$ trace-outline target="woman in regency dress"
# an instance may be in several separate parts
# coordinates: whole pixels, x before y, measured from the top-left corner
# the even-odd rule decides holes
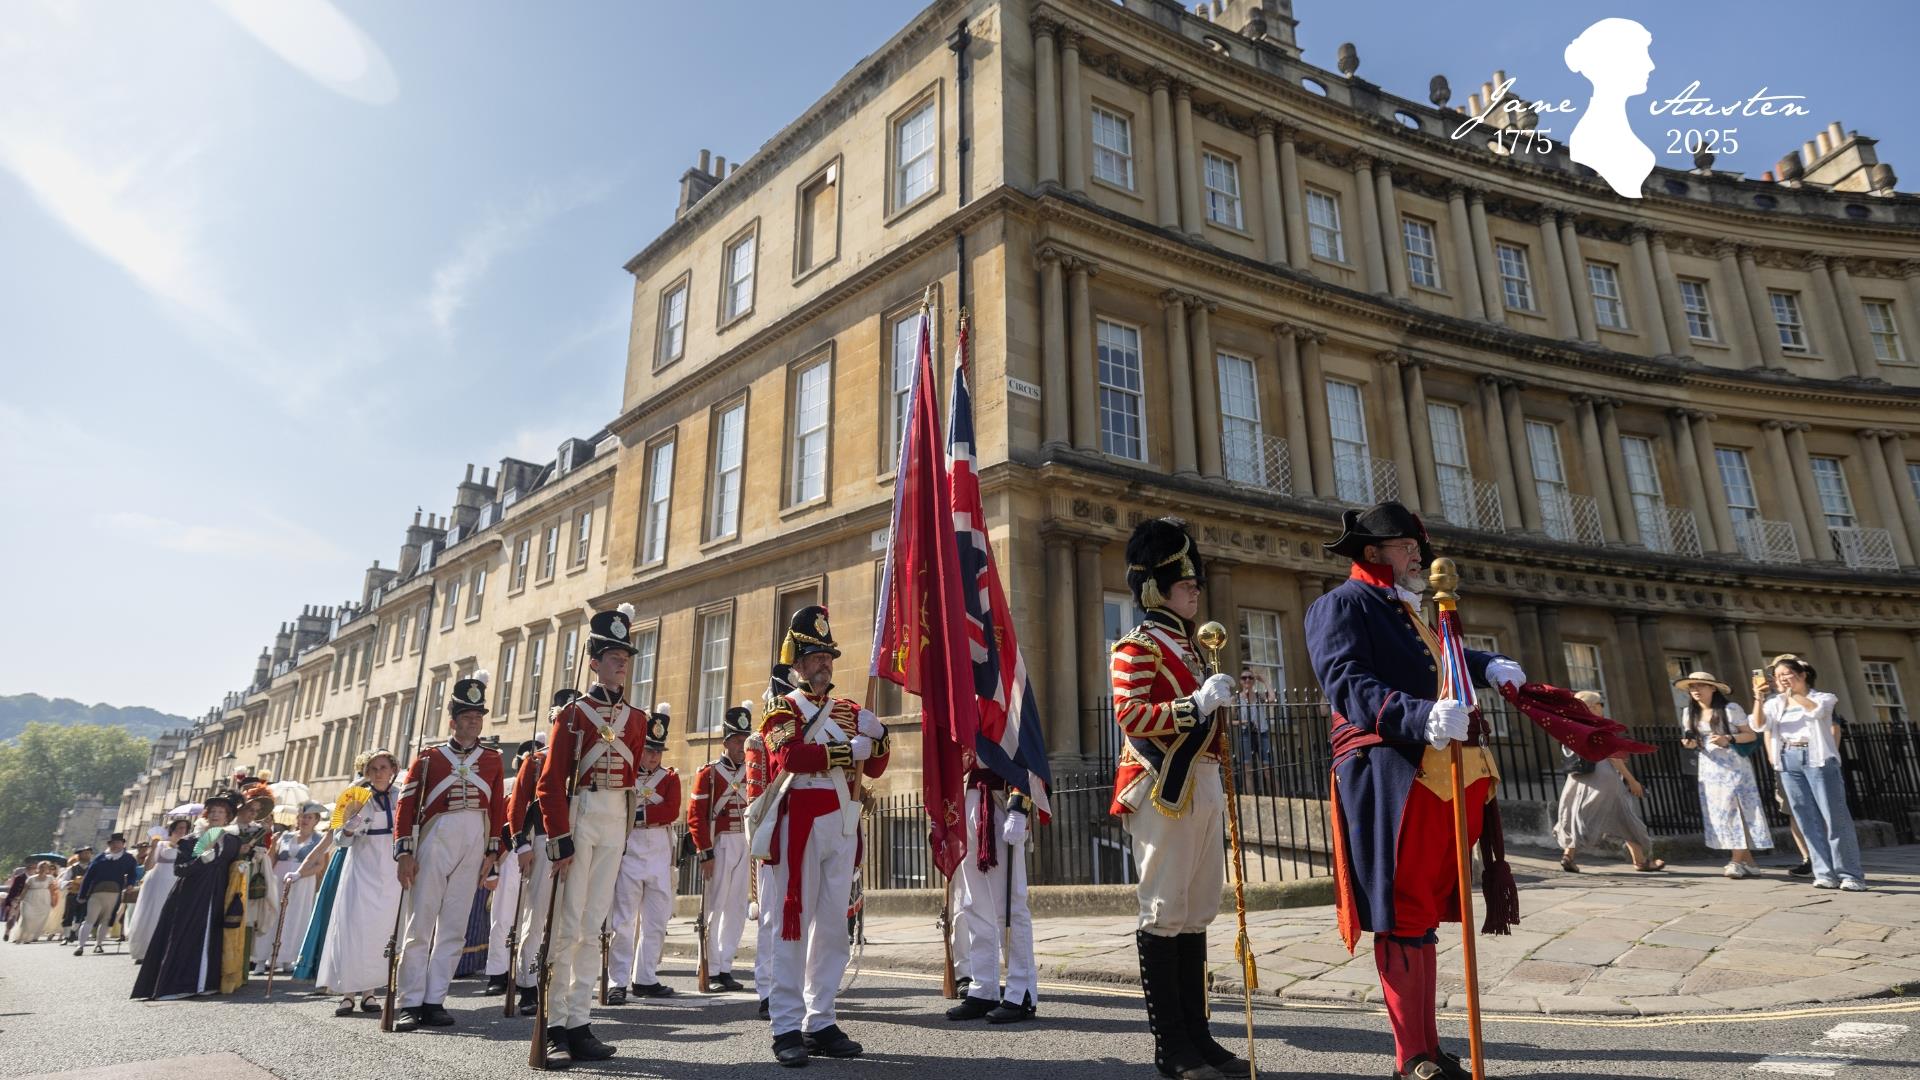
[[[362,778],[342,794],[334,815],[342,821],[333,842],[346,850],[321,952],[314,976],[316,984],[342,997],[334,1012],[338,1017],[352,1014],[358,996],[360,1011],[378,1012],[387,980],[385,951],[402,898],[392,849],[397,797],[392,787],[400,767],[394,753],[381,749],[367,752],[357,769]]]
[[[183,854],[175,860],[176,883],[165,902],[130,996],[152,1000],[171,1000],[219,991],[226,947],[226,923],[241,912],[230,912],[232,870],[258,827],[237,823],[243,799],[235,793],[221,792],[209,797],[203,812],[208,826],[193,842],[191,854]]]
[[[192,822],[185,818],[178,818],[169,823],[166,838],[154,843],[149,851],[146,863],[147,876],[141,881],[140,890],[128,925],[129,947],[136,964],[142,962],[150,944],[162,910],[176,880],[176,860],[180,854],[180,842],[188,835]]]
[[[270,910],[267,933],[256,944],[254,955],[257,961],[289,970],[298,958],[314,908],[318,882],[316,876],[300,877],[298,873],[306,860],[325,840],[316,829],[325,811],[319,803],[309,802],[299,807],[296,828],[283,833],[276,839],[271,849],[272,873],[267,882]],[[279,951],[269,959],[276,933],[279,939]],[[285,908],[279,911],[281,892],[285,886]]]
[[[53,901],[57,878],[52,861],[41,860],[22,885],[22,894],[13,900],[16,911],[16,921],[11,940],[15,943],[30,943],[44,936],[54,907]]]

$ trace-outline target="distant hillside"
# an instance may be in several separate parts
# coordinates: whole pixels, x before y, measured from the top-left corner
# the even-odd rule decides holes
[[[187,718],[163,713],[147,707],[117,707],[104,704],[87,705],[65,698],[48,699],[36,694],[0,696],[0,741],[12,739],[19,735],[30,722],[43,722],[65,726],[84,725],[118,726],[140,738],[150,740],[169,730],[189,726],[192,722]]]

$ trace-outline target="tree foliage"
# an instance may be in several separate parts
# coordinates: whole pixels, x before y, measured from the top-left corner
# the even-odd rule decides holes
[[[117,805],[122,791],[136,777],[148,758],[148,743],[120,728],[88,725],[68,727],[55,724],[31,723],[12,741],[0,744],[0,873],[22,862],[27,855],[47,849],[62,812],[80,795],[97,794],[110,808]]]

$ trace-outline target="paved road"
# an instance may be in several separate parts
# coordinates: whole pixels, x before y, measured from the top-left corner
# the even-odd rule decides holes
[[[0,1077],[62,1075],[64,1080],[299,1080],[525,1075],[526,1020],[501,1020],[493,999],[478,999],[479,981],[461,980],[448,1004],[462,1023],[446,1032],[381,1035],[375,1017],[334,1018],[331,1001],[297,992],[266,1001],[257,982],[232,998],[150,1004],[128,1001],[133,968],[125,956],[75,958],[55,945],[0,945]],[[1597,1018],[1526,1016],[1489,1020],[1491,1074],[1505,1078],[1811,1076],[1864,1080],[1914,1075],[1920,1055],[1920,1003],[1894,999],[1846,1007],[1700,1018]],[[804,1076],[852,1078],[1043,1077],[1047,1080],[1151,1079],[1143,1008],[1134,992],[1112,988],[1046,984],[1041,1019],[1010,1029],[952,1025],[930,978],[868,972],[843,1002],[842,1024],[869,1049],[859,1062],[816,1061]],[[594,1029],[622,1050],[610,1062],[572,1067],[573,1074],[703,1080],[735,1075],[743,1065],[758,1075],[783,1075],[768,1057],[768,1033],[748,996],[709,1000],[689,995],[663,1005],[612,1010]],[[1264,1077],[1387,1076],[1390,1047],[1384,1016],[1368,1006],[1277,1002],[1259,1006],[1256,1023]],[[1239,1016],[1237,1002],[1221,999],[1216,1012],[1222,1026]],[[1463,1022],[1443,1019],[1442,1038],[1462,1039]],[[685,988],[692,973],[668,968],[668,980]]]

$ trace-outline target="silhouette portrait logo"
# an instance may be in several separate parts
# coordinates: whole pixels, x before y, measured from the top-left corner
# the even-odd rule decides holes
[[[1589,80],[1593,89],[1588,107],[1566,141],[1570,158],[1598,173],[1618,194],[1630,198],[1641,198],[1643,184],[1653,168],[1656,153],[1636,136],[1627,118],[1627,101],[1648,90],[1648,78],[1655,67],[1649,51],[1653,36],[1641,23],[1625,18],[1606,18],[1591,25],[1565,47],[1564,58],[1567,68]]]

